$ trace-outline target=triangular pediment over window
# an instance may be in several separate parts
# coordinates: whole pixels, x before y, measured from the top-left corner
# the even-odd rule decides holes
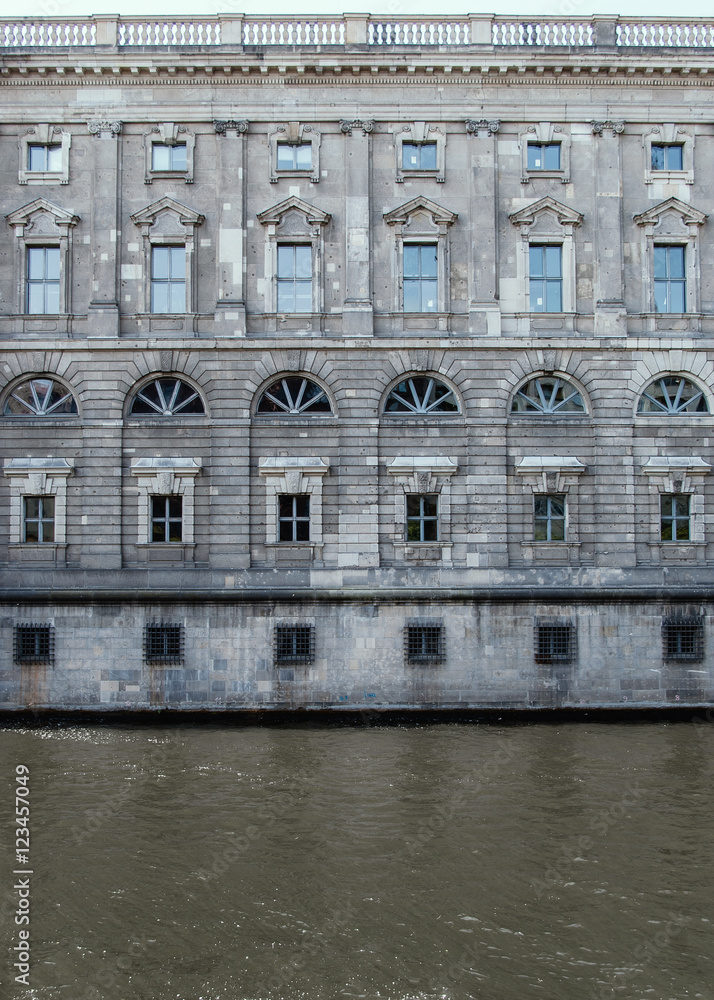
[[[639,225],[661,227],[666,226],[666,221],[673,222],[687,226],[702,226],[707,219],[707,215],[675,197],[671,197],[643,213],[634,216],[634,221]]]
[[[292,196],[257,215],[262,225],[281,225],[287,216],[292,213],[302,215],[310,225],[325,225],[330,221],[331,215],[304,201],[296,196]]]
[[[169,197],[164,197],[131,216],[133,222],[139,226],[154,226],[159,219],[167,220],[172,219],[182,227],[190,226],[191,227],[200,225],[204,220],[204,216],[192,210]]]
[[[433,226],[447,226],[452,224],[457,220],[458,215],[430,200],[422,196],[418,196],[384,215],[385,222],[390,225],[405,225],[416,216],[421,215],[428,218]]]
[[[42,198],[40,198],[5,216],[9,225],[15,227],[24,227],[26,232],[31,231],[38,235],[42,234],[53,235],[78,223],[79,217]]]
[[[532,227],[544,217],[550,216],[558,225],[571,227],[581,224],[584,215],[548,196],[539,200],[508,216],[513,224],[528,227]]]

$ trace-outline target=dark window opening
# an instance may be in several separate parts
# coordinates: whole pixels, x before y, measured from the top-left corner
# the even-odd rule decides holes
[[[427,665],[442,663],[445,659],[445,630],[442,624],[429,624],[413,623],[407,625],[404,632],[405,650],[405,659],[407,663]]]
[[[145,625],[144,648],[144,654],[146,663],[165,664],[171,664],[182,663],[184,658],[184,633],[183,626],[179,624],[158,623]]]
[[[280,663],[313,663],[315,656],[314,647],[315,631],[314,626],[308,625],[275,626],[275,662]]]
[[[546,624],[536,623],[534,631],[534,654],[535,662],[544,664],[573,662],[575,658],[575,627],[571,624]]]
[[[20,624],[15,626],[14,633],[14,663],[21,663],[45,664],[54,662],[54,629],[52,625],[29,624]]]
[[[664,618],[662,625],[662,654],[664,660],[677,660],[700,661],[704,659],[704,630],[703,619],[696,617],[683,617]]]

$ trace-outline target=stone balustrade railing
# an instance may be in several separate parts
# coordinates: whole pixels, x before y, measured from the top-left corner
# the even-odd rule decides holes
[[[233,15],[191,18],[94,16],[85,18],[0,19],[0,48],[30,48],[98,46],[121,48],[143,46],[240,46],[248,48],[274,46],[301,48],[344,47],[472,48],[495,47],[536,48],[540,47],[630,49],[638,47],[683,48],[714,48],[714,19],[681,20],[654,18],[637,19],[603,16],[588,18],[534,18],[471,15],[463,17],[397,17],[388,19],[359,14],[346,14],[341,17],[264,17]]]

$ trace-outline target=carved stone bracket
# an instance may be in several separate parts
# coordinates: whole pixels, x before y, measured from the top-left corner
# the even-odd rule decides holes
[[[103,133],[109,133],[113,138],[121,134],[123,127],[123,122],[119,121],[98,120],[88,121],[88,132],[98,138],[101,138]]]
[[[483,132],[487,135],[497,134],[500,129],[501,120],[497,119],[492,120],[482,119],[478,120],[474,119],[465,119],[466,131],[470,134],[474,134],[478,136]]]
[[[602,135],[606,130],[610,131],[613,137],[624,132],[625,127],[625,123],[623,120],[615,121],[607,120],[609,121],[592,121],[591,124],[593,134],[598,135]]]
[[[234,130],[238,134],[247,133],[249,124],[247,120],[213,120],[214,131],[220,136],[225,136],[228,130]]]
[[[375,124],[373,120],[349,120],[345,119],[340,121],[340,128],[342,132],[347,134],[352,135],[353,129],[362,129],[364,136],[372,132]]]

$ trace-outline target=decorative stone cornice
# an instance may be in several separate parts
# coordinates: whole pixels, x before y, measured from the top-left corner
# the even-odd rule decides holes
[[[603,121],[593,121],[591,123],[592,131],[594,135],[602,135],[606,131],[610,131],[613,137],[624,132],[625,126],[625,122],[622,120],[615,121],[611,120]]]
[[[237,135],[248,132],[249,122],[246,120],[236,120],[230,119],[228,120],[214,120],[213,123],[215,133],[220,136],[225,136],[228,131],[235,131]]]
[[[501,123],[500,119],[489,120],[485,119],[476,120],[466,118],[465,123],[467,133],[478,136],[483,132],[487,135],[494,135],[499,131]]]
[[[122,133],[123,126],[123,122],[117,120],[113,121],[103,120],[92,120],[87,123],[89,133],[100,139],[102,134],[106,132],[115,137]]]
[[[342,132],[352,136],[353,129],[362,129],[364,136],[372,132],[375,124],[373,120],[354,120],[344,119],[340,121],[340,128]]]

